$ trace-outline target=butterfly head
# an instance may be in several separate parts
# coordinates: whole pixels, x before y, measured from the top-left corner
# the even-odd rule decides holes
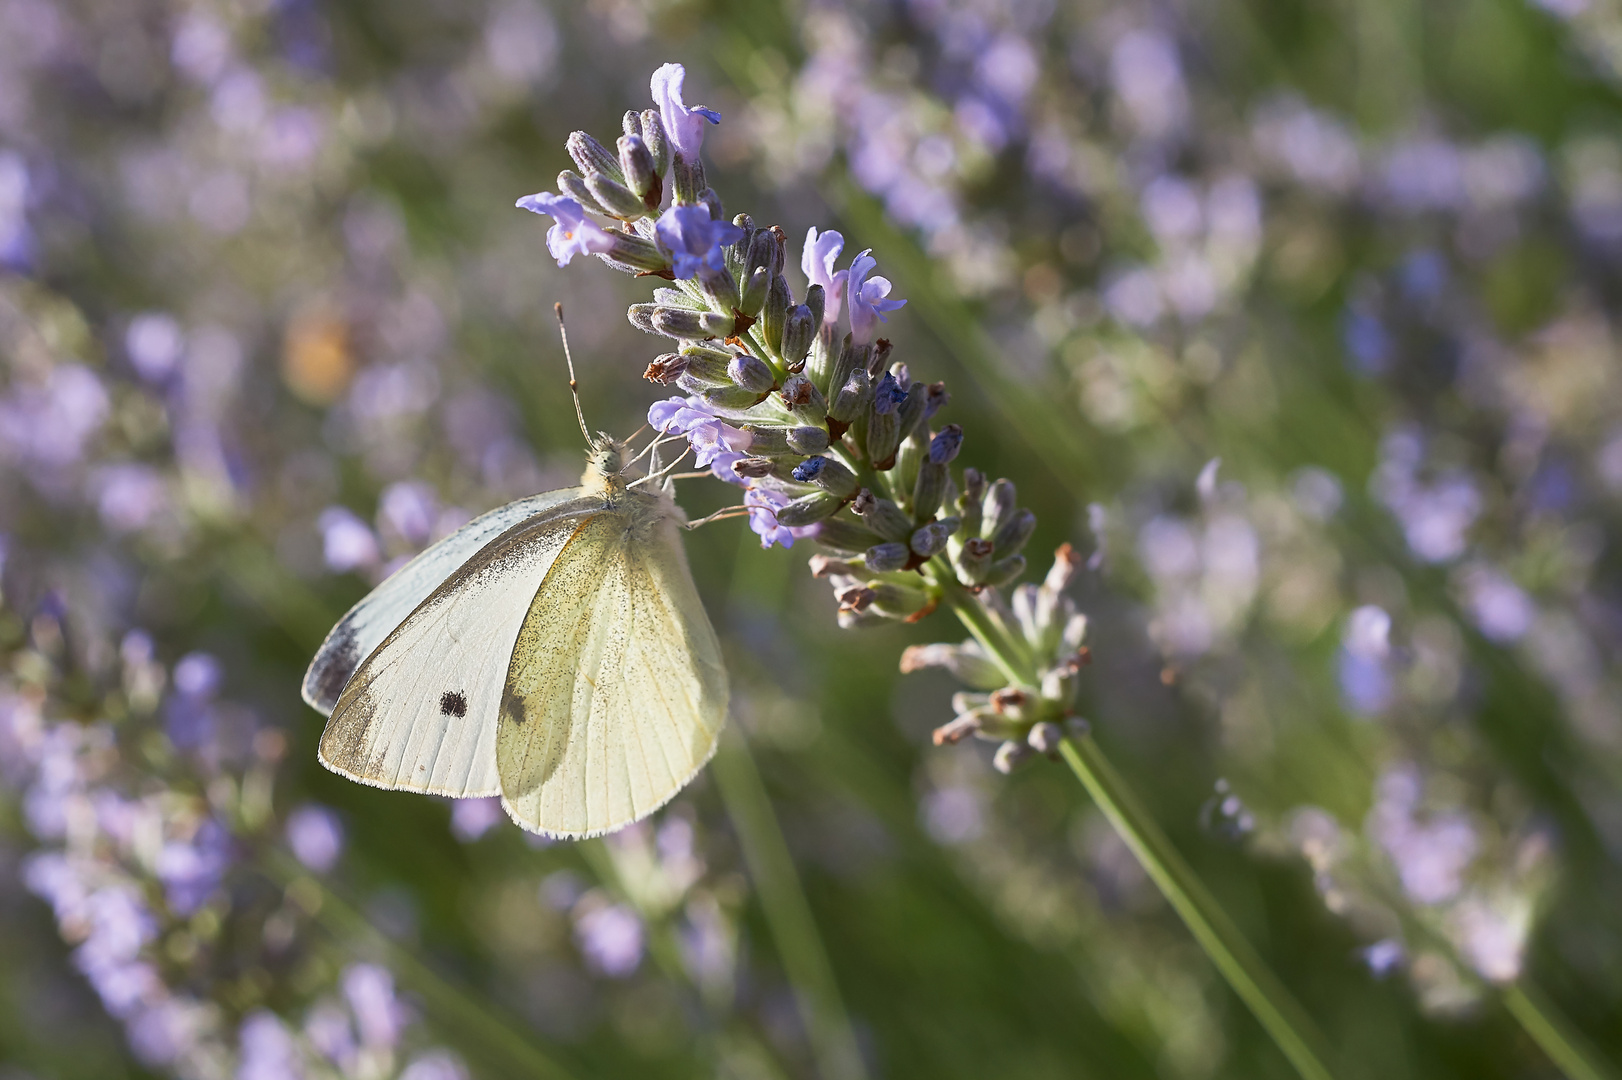
[[[591,441],[587,469],[581,485],[590,488],[613,487],[623,485],[622,474],[625,468],[624,443],[600,431]]]

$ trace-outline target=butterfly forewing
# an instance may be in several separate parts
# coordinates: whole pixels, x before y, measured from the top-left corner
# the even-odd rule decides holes
[[[604,509],[604,498],[593,495],[555,501],[490,541],[428,594],[356,669],[335,706],[319,747],[322,763],[363,783],[464,797],[499,794],[495,762],[496,722],[513,647],[542,581],[581,523]]]
[[[496,761],[504,802],[513,818],[528,829],[570,838],[612,831],[646,815],[677,793],[712,755],[727,711],[728,690],[718,642],[697,594],[681,545],[673,506],[662,498],[626,491],[613,507],[583,522],[551,566],[528,611],[514,647],[499,722]]]
[[[569,488],[525,498],[482,515],[420,553],[359,602],[335,626],[312,661],[303,682],[302,695],[309,704],[330,717],[342,691],[358,667],[392,631],[456,571],[501,534],[552,507],[582,496],[581,488]]]

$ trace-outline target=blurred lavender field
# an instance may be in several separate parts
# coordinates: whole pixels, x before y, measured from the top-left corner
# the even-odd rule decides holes
[[[1090,619],[1080,710],[1174,842],[1322,1029],[1346,1077],[1578,1077],[1529,1036],[1522,1003],[1534,994],[1605,1062],[1622,1058],[1622,173],[1622,8],[1608,0],[1135,3],[1098,0],[602,0],[549,6],[536,0],[0,0],[0,1078],[917,1077],[1283,1078],[1294,1074],[1070,774],[1038,755],[1003,776],[988,743],[930,744],[953,713],[951,680],[897,668],[907,645],[962,637],[949,616],[842,631],[826,587],[804,573],[812,542],[770,550],[739,520],[705,526],[686,545],[732,671],[736,741],[665,811],[605,841],[551,844],[519,831],[494,800],[455,801],[360,787],[316,763],[322,719],[297,696],[304,667],[334,620],[396,566],[485,509],[577,480],[583,459],[550,307],[564,303],[591,426],[628,435],[666,391],[640,378],[658,348],[623,315],[647,290],[593,261],[559,270],[518,197],[553,186],[572,129],[612,135],[666,60],[688,66],[688,97],[722,113],[706,142],[709,183],[734,207],[786,230],[794,289],[805,230],[838,228],[908,299],[884,328],[919,380],[949,380],[966,463],[1012,480],[1040,520],[1030,563],[1069,541],[1086,561],[1070,591]],[[721,484],[682,489],[693,518],[726,504]]]

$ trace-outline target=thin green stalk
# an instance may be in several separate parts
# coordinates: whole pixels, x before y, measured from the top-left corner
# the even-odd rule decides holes
[[[771,806],[769,797],[743,736],[734,728],[727,732],[711,767],[726,810],[738,834],[742,851],[784,969],[794,989],[798,1007],[808,1032],[820,1075],[826,1080],[865,1080],[866,1074],[853,1031],[790,853]]]
[[[1556,1064],[1570,1080],[1615,1080],[1615,1072],[1598,1059],[1594,1050],[1535,984],[1523,979],[1502,989],[1502,999],[1506,1007],[1528,1034]]]
[[[1314,1024],[1214,900],[1192,868],[1184,860],[1089,734],[1064,739],[1059,750],[1078,779],[1223,975],[1305,1080],[1332,1080]],[[1035,673],[1023,671],[1022,653],[986,607],[954,581],[942,579],[943,598],[986,651],[1017,684],[1032,685]]]
[[[503,1062],[500,1075],[533,1077],[539,1080],[572,1080],[572,1074],[533,1044],[528,1037],[500,1018],[490,1004],[440,975],[404,948],[382,935],[364,916],[326,886],[310,876],[287,855],[269,851],[261,864],[268,876],[285,887],[296,881],[310,882],[319,888],[320,902],[314,917],[342,942],[349,943],[360,937],[372,940],[385,955],[389,968],[419,995],[430,1012],[438,1015],[444,1023],[468,1033],[466,1049],[475,1044],[488,1064]]]

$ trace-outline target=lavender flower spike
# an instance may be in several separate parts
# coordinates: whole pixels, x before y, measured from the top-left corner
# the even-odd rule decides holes
[[[820,232],[813,226],[808,231],[802,254],[801,267],[810,283],[822,285],[825,291],[824,326],[838,321],[848,270],[834,271],[833,266],[843,248],[844,241],[841,233],[831,230]]]
[[[682,90],[686,72],[683,64],[667,63],[653,73],[650,84],[653,100],[659,109],[664,129],[671,144],[687,160],[697,159],[702,143],[705,121],[718,125],[721,119],[719,112],[700,106],[689,107],[683,102]]]
[[[871,343],[877,332],[878,324],[887,321],[883,313],[901,308],[907,301],[887,299],[892,287],[891,281],[883,277],[867,277],[877,264],[870,254],[871,249],[866,249],[853,260],[846,283],[853,343],[860,345]]]
[[[725,267],[721,247],[737,242],[743,235],[742,229],[730,222],[713,219],[707,207],[677,204],[666,210],[656,222],[655,230],[658,243],[671,254],[673,262],[672,272],[677,279],[691,278],[705,271],[719,272]]]
[[[548,192],[541,192],[518,199],[515,205],[519,208],[552,216],[556,221],[546,234],[548,248],[560,268],[566,266],[576,254],[609,254],[616,244],[613,235],[585,216],[584,208],[573,199]]]

